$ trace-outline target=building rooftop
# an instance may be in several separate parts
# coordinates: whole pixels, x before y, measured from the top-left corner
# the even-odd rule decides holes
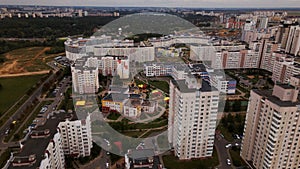
[[[139,149],[137,150],[130,150],[127,155],[128,155],[130,163],[130,169],[160,169],[161,167],[161,163],[158,156],[155,156],[154,150],[150,149]]]
[[[288,84],[277,84],[275,85],[282,87],[280,88],[289,89],[294,89],[294,87]]]
[[[178,89],[182,92],[191,93],[196,91],[196,88],[188,88],[188,87],[185,82],[185,80],[175,80],[173,79],[171,80],[173,84],[177,86]],[[217,89],[215,87],[211,86],[209,82],[206,80],[202,79],[202,83],[200,91],[203,92],[217,91]]]
[[[272,90],[265,90],[253,89],[253,93],[254,92],[264,97],[271,102],[281,107],[294,107],[300,104],[299,103],[299,102],[283,101],[281,100],[277,97],[272,95]]]
[[[109,94],[105,96],[102,100],[105,101],[111,101],[118,102],[122,102],[126,99],[128,99],[128,95],[123,93],[109,93]]]
[[[149,149],[140,149],[136,150],[131,150],[129,154],[128,152],[128,157],[131,158],[135,159],[146,158],[155,156],[154,151],[155,150]]]

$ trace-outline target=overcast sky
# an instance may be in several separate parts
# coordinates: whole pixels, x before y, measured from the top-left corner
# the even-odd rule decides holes
[[[193,8],[214,7],[218,8],[227,7],[225,8],[236,7],[266,7],[270,8],[274,7],[278,8],[283,7],[300,7],[300,0],[0,0],[0,5],[38,5],[61,6],[108,6],[119,7],[124,6],[159,7],[195,7]]]

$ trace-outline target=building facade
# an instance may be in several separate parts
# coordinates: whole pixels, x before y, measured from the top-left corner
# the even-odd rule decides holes
[[[174,148],[175,152],[175,156],[179,157],[179,159],[187,159],[207,157],[212,156],[213,151],[214,139],[218,108],[219,92],[211,87],[206,81],[188,77],[184,80],[172,80],[170,83],[170,92],[168,126],[168,138],[169,142]]]
[[[86,118],[86,119],[71,121],[67,120],[64,122],[60,122],[58,126],[58,128],[61,134],[62,146],[62,148],[64,152],[64,154],[73,156],[78,157],[83,157],[90,156],[92,146],[93,146],[92,142],[91,125],[90,116],[89,114]]]
[[[291,85],[275,85],[273,91],[252,90],[250,96],[250,100],[248,107],[241,149],[241,157],[257,169],[295,169],[300,167],[299,155],[300,157],[299,140],[300,128],[299,126],[300,122],[299,115],[300,111],[299,106],[300,105],[297,99],[299,91],[299,78],[292,77],[291,81]]]

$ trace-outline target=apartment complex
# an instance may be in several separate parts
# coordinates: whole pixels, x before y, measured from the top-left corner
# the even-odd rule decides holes
[[[92,145],[93,147],[92,141],[91,126],[90,115],[88,115],[86,119],[71,121],[68,120],[68,119],[64,122],[60,122],[58,126],[58,129],[61,135],[62,144],[62,148],[65,155],[70,155],[76,157],[81,157],[90,156]]]
[[[244,160],[248,161],[254,168],[261,169],[295,169],[300,167],[299,155],[300,156],[299,142],[300,126],[299,128],[300,121],[299,117],[300,109],[300,105],[297,98],[298,97],[300,80],[299,76],[295,76],[290,79],[290,84],[275,85],[273,91],[253,90],[251,91],[244,131],[244,137],[242,141],[241,156]]]
[[[206,157],[212,156],[213,150],[214,139],[217,117],[219,96],[219,92],[214,88],[210,86],[208,82],[199,78],[195,78],[194,76],[188,76],[184,79],[174,80],[170,82],[169,118],[168,119],[168,141],[174,148],[175,152],[175,156],[179,157],[179,159],[188,159]]]
[[[85,56],[90,56],[101,57],[109,55],[112,56],[127,56],[130,62],[140,62],[153,61],[154,59],[155,51],[153,46],[134,46],[133,40],[118,40],[114,39],[110,36],[94,36],[85,39],[81,38],[73,39],[68,39],[65,43],[66,56],[69,60],[74,62],[78,59],[80,59]]]

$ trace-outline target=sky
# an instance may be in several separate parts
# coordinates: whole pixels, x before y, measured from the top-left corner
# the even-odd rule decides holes
[[[0,0],[0,5],[36,5],[59,6],[91,6],[124,7],[128,6],[135,7],[182,7],[205,8],[235,8],[239,7],[244,8],[256,7],[261,8],[261,7],[268,8],[294,7],[300,7],[300,0]]]

